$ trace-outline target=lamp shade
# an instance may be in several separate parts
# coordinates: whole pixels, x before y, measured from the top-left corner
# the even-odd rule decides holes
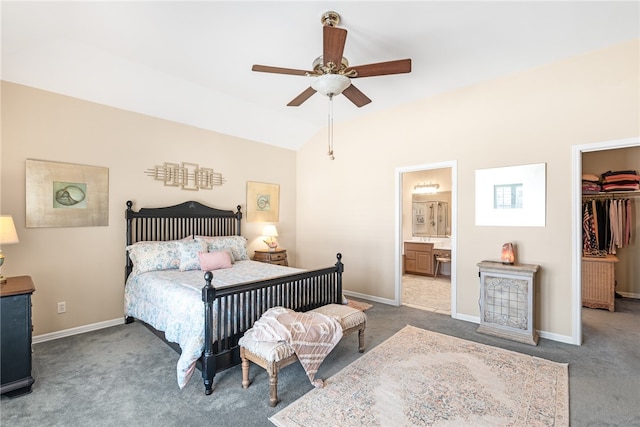
[[[276,229],[275,225],[267,225],[263,230],[263,236],[272,237],[277,237],[278,235],[277,229]]]
[[[350,79],[344,75],[336,74],[324,74],[317,77],[311,82],[311,87],[318,92],[326,96],[340,95],[351,83]]]
[[[18,236],[16,230],[13,219],[11,215],[2,215],[0,218],[0,245],[10,244],[14,244],[19,242]]]

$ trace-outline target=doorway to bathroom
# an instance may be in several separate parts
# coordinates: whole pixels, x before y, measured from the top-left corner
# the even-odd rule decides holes
[[[396,300],[397,304],[448,315],[455,313],[455,295],[456,283],[455,279],[456,203],[456,162],[443,162],[397,169],[398,197],[397,263]]]

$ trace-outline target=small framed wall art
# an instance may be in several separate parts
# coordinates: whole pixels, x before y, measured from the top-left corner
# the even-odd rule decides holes
[[[254,182],[249,181],[247,184],[247,222],[279,222],[279,185],[266,183]]]
[[[38,160],[26,159],[26,227],[65,227],[108,226],[108,186],[109,182],[108,168]]]

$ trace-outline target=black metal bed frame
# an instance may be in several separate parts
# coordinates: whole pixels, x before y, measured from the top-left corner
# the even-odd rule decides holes
[[[307,311],[326,304],[342,302],[342,257],[339,252],[334,266],[256,281],[248,282],[216,290],[212,285],[213,274],[209,272],[204,273],[205,284],[202,290],[205,318],[205,348],[198,365],[201,370],[206,394],[212,394],[215,373],[240,363],[238,341],[260,316],[271,307],[282,306],[298,311]],[[127,246],[139,241],[161,241],[176,240],[195,235],[210,236],[224,236],[241,235],[242,208],[237,205],[237,211],[215,209],[191,200],[178,205],[159,208],[143,208],[133,211],[133,202],[127,200],[126,219],[126,242]],[[133,264],[127,253],[125,272],[125,282],[132,270]],[[163,333],[142,322],[157,335],[164,340]],[[181,351],[175,343],[168,343],[175,351]],[[128,316],[124,322],[131,323],[134,319]]]

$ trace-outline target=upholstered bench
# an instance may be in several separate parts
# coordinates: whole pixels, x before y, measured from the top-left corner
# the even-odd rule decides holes
[[[242,385],[245,389],[250,385],[249,374],[250,362],[253,362],[266,370],[269,377],[270,389],[269,394],[270,406],[275,406],[278,402],[277,389],[278,371],[283,368],[298,360],[293,348],[287,343],[283,341],[277,342],[256,341],[253,336],[253,329],[248,329],[239,341],[242,364]],[[329,304],[310,311],[339,318],[343,333],[343,337],[358,330],[358,348],[361,353],[365,351],[364,336],[367,317],[365,313],[346,305],[334,304]]]

